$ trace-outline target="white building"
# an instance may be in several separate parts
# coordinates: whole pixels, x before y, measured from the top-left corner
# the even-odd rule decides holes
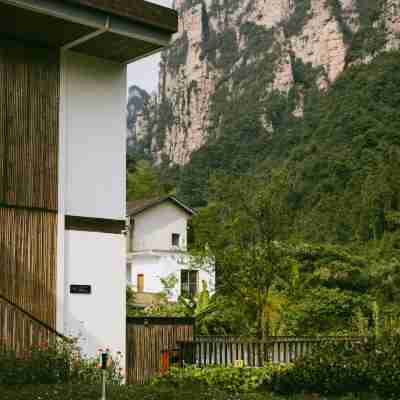
[[[194,261],[187,252],[187,243],[188,221],[196,212],[181,202],[172,195],[160,198],[128,203],[128,237],[127,278],[128,284],[131,284],[137,293],[137,303],[145,305],[158,301],[156,295],[164,290],[163,280],[168,279],[176,282],[170,293],[169,301],[176,301],[181,294],[191,297],[201,291],[204,284],[211,293],[214,289],[214,272],[210,266],[201,267],[194,265]]]
[[[9,329],[1,334],[10,344],[21,348],[28,345],[24,328],[37,324],[47,332],[80,337],[84,354],[95,355],[99,347],[125,352],[126,320],[125,238],[126,206],[125,198],[126,142],[126,68],[128,63],[160,50],[169,44],[172,35],[177,29],[177,12],[146,1],[118,0],[0,0],[0,269],[0,325]],[[15,324],[6,324],[10,316],[5,307],[18,315]]]

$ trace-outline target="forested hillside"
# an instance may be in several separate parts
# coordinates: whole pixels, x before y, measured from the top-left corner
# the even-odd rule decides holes
[[[131,169],[130,180],[141,183],[143,197],[173,190],[184,201],[200,210],[191,228],[191,248],[198,255],[216,257],[220,287],[218,296],[181,313],[198,312],[204,323],[201,328],[207,333],[221,331],[262,336],[269,334],[364,333],[398,317],[400,257],[400,98],[399,5],[397,1],[379,0],[244,1],[211,0],[178,2],[182,18],[182,27],[175,43],[162,57],[160,95],[145,112],[149,117],[143,125],[141,145],[135,148],[134,159],[147,159]]]
[[[282,97],[276,107],[274,135],[267,135],[254,119],[245,113],[234,129],[229,129],[216,139],[193,154],[191,162],[182,169],[178,179],[178,195],[194,206],[203,206],[207,203],[209,177],[219,172],[229,175],[259,175],[273,168],[288,168],[294,184],[292,206],[301,211],[306,219],[310,218],[310,230],[307,234],[319,240],[347,241],[357,237],[365,239],[378,237],[382,234],[386,220],[390,219],[393,224],[400,205],[400,53],[395,52],[382,55],[369,64],[351,67],[325,92],[315,91],[304,106],[304,118],[295,118],[290,113],[290,99]]]

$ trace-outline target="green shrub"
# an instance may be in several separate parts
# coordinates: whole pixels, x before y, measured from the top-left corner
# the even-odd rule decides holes
[[[359,343],[346,343],[342,342],[325,344],[311,355],[295,361],[293,367],[280,372],[273,375],[268,387],[272,391],[283,394],[301,393],[302,392],[328,394],[343,395],[347,393],[373,393],[385,399],[397,399],[400,392],[400,336],[391,336],[377,339],[371,337],[367,342]]]
[[[172,369],[165,375],[153,379],[152,386],[156,388],[163,385],[169,385],[175,388],[185,388],[189,386],[207,387],[233,394],[248,394],[253,393],[274,394],[289,396],[306,393],[317,393],[327,396],[344,396],[352,399],[353,394],[357,394],[359,399],[398,399],[400,391],[400,335],[394,335],[353,342],[329,342],[321,344],[312,354],[297,360],[292,364],[268,364],[261,368],[241,368],[217,366],[200,367],[190,366],[179,369]]]
[[[192,384],[204,385],[218,388],[225,391],[233,393],[246,393],[255,392],[267,382],[269,383],[274,374],[278,374],[290,369],[291,365],[275,364],[268,364],[262,368],[244,368],[217,366],[210,366],[202,368],[194,366],[187,366],[183,368],[173,368],[167,372],[167,374],[153,379],[152,384],[156,386],[165,383],[177,386],[184,386]]]
[[[125,386],[124,385],[118,386],[107,387],[107,400],[273,400],[304,400],[303,397],[280,398],[267,394],[249,393],[243,394],[234,394],[225,392],[214,387],[209,387],[194,385],[176,388],[169,385],[153,386],[143,386],[139,385]],[[101,389],[100,385],[22,385],[18,386],[0,387],[0,400],[99,400],[101,396]],[[345,400],[353,400],[350,397]]]
[[[239,393],[235,394],[223,391],[218,388],[194,385],[190,385],[183,387],[172,387],[171,385],[149,386],[115,386],[107,387],[107,399],[110,400],[304,400],[304,395],[286,396],[282,397],[266,393]],[[101,395],[101,389],[100,385],[20,385],[18,386],[0,386],[0,396],[1,400],[75,400],[79,399],[90,400],[99,400]],[[352,395],[347,395],[344,397],[323,398],[323,400],[378,400],[374,397],[367,396],[361,397]]]
[[[60,341],[54,344],[49,344],[45,342],[31,349],[28,353],[23,356],[19,356],[13,351],[0,350],[0,385],[37,384],[82,383],[93,383],[100,382],[102,373],[99,367],[100,363],[99,358],[86,358],[82,357],[75,341],[68,343]],[[121,369],[119,365],[120,359],[112,360],[107,370],[108,381],[114,384],[118,384],[122,382]]]

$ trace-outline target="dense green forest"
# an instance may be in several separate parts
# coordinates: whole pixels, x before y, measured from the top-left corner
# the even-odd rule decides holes
[[[303,118],[293,116],[293,93],[275,93],[269,112],[274,124],[274,133],[269,132],[260,124],[259,109],[248,105],[243,113],[220,129],[219,134],[193,155],[190,163],[182,168],[153,168],[148,164],[148,174],[155,176],[162,188],[175,191],[179,197],[201,211],[192,223],[191,238],[192,250],[199,256],[215,256],[217,264],[219,294],[200,306],[204,332],[226,332],[264,336],[268,334],[363,333],[397,321],[399,296],[400,260],[400,52],[383,53],[370,63],[349,67],[325,93],[310,85],[307,89]],[[306,82],[305,74],[312,72],[308,65],[298,69],[297,80]],[[190,312],[197,312],[195,303]]]

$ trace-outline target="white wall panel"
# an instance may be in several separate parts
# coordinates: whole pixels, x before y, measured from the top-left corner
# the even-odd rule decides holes
[[[66,199],[65,210],[66,214],[89,217],[117,219],[123,219],[125,215],[125,170],[126,148],[126,118],[125,114],[126,104],[126,71],[124,66],[110,62],[68,51],[64,53],[62,60],[62,72],[64,76],[64,115],[63,120],[65,133],[66,171]]]
[[[125,305],[126,275],[125,252],[125,239],[123,235],[118,235],[72,231],[67,231],[65,237],[65,254],[67,266],[65,280],[67,301],[65,302],[64,319],[64,332],[75,337],[79,337],[84,353],[93,356],[99,348],[103,349],[107,347],[114,351],[121,351],[125,354]],[[92,294],[69,294],[70,284],[91,285]]]

